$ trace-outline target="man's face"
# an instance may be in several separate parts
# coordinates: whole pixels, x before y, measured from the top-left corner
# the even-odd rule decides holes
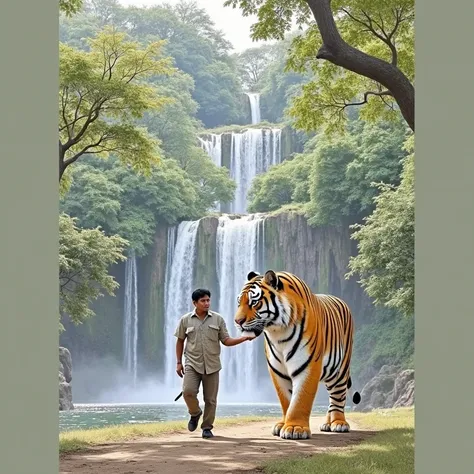
[[[210,298],[207,296],[205,296],[201,298],[196,302],[193,302],[194,305],[198,311],[202,312],[206,312],[209,310],[210,306]]]

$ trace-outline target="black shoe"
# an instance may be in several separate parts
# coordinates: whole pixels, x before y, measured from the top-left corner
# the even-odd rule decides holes
[[[198,425],[201,414],[200,414],[196,416],[191,416],[191,417],[188,423],[188,430],[192,432],[196,430]]]
[[[205,438],[212,438],[214,436],[211,430],[209,429],[204,429],[202,433],[202,437]]]

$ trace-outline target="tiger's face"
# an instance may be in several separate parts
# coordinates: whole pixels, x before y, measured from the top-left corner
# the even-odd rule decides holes
[[[250,272],[247,277],[249,281],[245,285],[237,298],[238,307],[234,319],[237,326],[243,333],[248,332],[259,336],[266,327],[273,326],[284,325],[287,319],[288,307],[284,300],[279,292],[281,285],[274,271],[269,270],[263,277],[254,272]]]

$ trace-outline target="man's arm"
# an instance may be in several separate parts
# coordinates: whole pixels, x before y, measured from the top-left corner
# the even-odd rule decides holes
[[[184,347],[184,343],[186,336],[183,317],[181,318],[177,328],[175,332],[175,337],[177,337],[176,346],[176,372],[178,376],[183,377],[184,373],[184,368],[182,364],[182,359]]]
[[[243,337],[236,338],[228,337],[222,341],[222,344],[228,347],[237,345],[250,340],[255,339],[255,336],[241,336]]]
[[[226,325],[225,321],[222,317],[220,320],[220,327],[219,336],[221,341],[223,345],[228,346],[228,347],[237,345],[249,340],[256,338],[253,336],[243,336],[239,338],[232,338],[229,334]]]
[[[184,347],[184,339],[178,338],[177,337],[176,348],[176,371],[178,375],[178,376],[183,377],[184,373],[184,369],[182,363],[182,358]]]

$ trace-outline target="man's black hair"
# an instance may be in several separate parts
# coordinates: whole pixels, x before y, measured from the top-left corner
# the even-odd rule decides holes
[[[209,290],[205,289],[197,289],[193,291],[192,296],[192,301],[196,302],[198,301],[205,296],[211,297],[211,293]]]

